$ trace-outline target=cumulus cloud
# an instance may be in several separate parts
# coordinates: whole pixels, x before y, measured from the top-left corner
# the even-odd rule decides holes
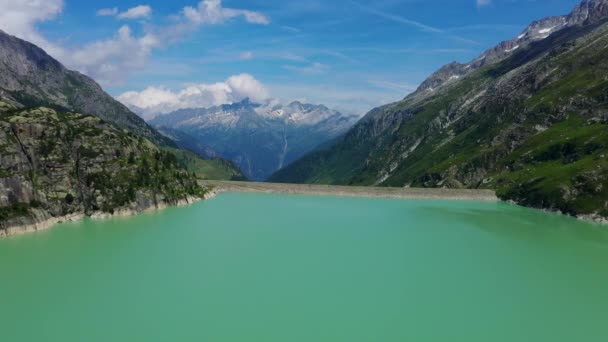
[[[200,2],[196,8],[188,6],[183,9],[183,16],[193,23],[198,24],[219,24],[236,17],[243,16],[247,22],[257,24],[270,24],[270,19],[261,13],[247,10],[224,8],[221,0],[205,0]]]
[[[204,108],[224,104],[233,103],[248,98],[255,102],[262,102],[270,98],[269,92],[265,86],[251,75],[247,74],[241,74],[232,76],[223,82],[208,84],[203,83],[199,84],[192,84],[188,85],[183,89],[175,91],[162,87],[149,87],[141,91],[132,91],[126,92],[117,97],[117,99],[137,112],[144,118],[149,120],[160,114],[165,114],[179,109],[188,108]]]
[[[71,52],[69,56],[64,57],[68,64],[76,66],[80,71],[93,77],[100,82],[105,84],[114,82],[123,78],[125,70],[137,70],[144,67],[147,62],[149,57],[154,49],[160,47],[161,43],[155,35],[150,33],[137,37],[132,34],[132,31],[128,25],[123,25],[114,37],[104,40],[94,42],[84,46]]]
[[[140,5],[129,9],[123,12],[119,12],[119,10],[117,7],[101,9],[97,11],[97,16],[113,16],[119,19],[136,19],[149,18],[152,12],[152,8],[147,5]]]
[[[39,46],[52,54],[60,54],[61,52],[58,46],[54,45],[41,35],[35,28],[35,24],[55,19],[62,12],[64,5],[63,0],[28,1],[18,0],[0,0],[0,28],[8,33],[29,41]]]
[[[187,6],[182,9],[178,15],[171,16],[176,22],[170,26],[164,27],[159,32],[163,40],[172,43],[180,40],[184,35],[197,30],[201,26],[222,24],[232,19],[241,17],[251,24],[266,25],[270,23],[270,19],[264,14],[259,12],[240,9],[228,8],[223,7],[222,0],[201,0],[196,7]]]
[[[70,68],[78,70],[92,77],[103,84],[115,84],[125,80],[131,72],[144,69],[154,49],[163,48],[181,39],[185,34],[195,31],[203,25],[219,24],[240,16],[252,24],[269,24],[269,19],[261,13],[247,10],[227,8],[223,8],[221,0],[201,0],[196,7],[185,7],[173,18],[177,21],[170,26],[160,27],[146,26],[141,34],[134,34],[132,28],[123,24],[113,37],[91,42],[78,47],[67,48],[46,39],[37,29],[37,23],[56,19],[62,12],[65,0],[0,0],[0,28],[8,33],[36,44]],[[149,6],[141,5],[120,13],[117,8],[108,8],[97,11],[97,15],[112,16],[122,19],[133,19],[150,17],[152,10]]]
[[[149,18],[152,12],[152,8],[150,6],[146,5],[141,5],[131,8],[124,12],[117,14],[117,18],[122,19],[134,19]]]

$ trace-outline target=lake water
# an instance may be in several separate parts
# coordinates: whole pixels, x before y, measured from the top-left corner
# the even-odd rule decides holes
[[[608,341],[608,228],[501,203],[387,200],[248,194],[223,194],[213,200],[129,218],[66,224],[45,232],[0,240],[0,341],[258,341],[262,342],[453,341]]]

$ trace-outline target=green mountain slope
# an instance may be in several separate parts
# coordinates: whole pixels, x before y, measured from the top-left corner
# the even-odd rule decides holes
[[[569,16],[563,18],[564,28],[529,44],[494,62],[482,65],[467,73],[441,79],[458,79],[438,84],[438,88],[422,88],[402,101],[373,110],[341,140],[329,149],[311,154],[274,175],[272,181],[284,182],[439,187],[495,188],[503,199],[515,201],[524,205],[560,211],[576,216],[608,217],[608,78],[608,26],[606,20],[608,0],[584,2]],[[590,6],[588,11],[582,11],[580,6]]]
[[[187,150],[181,150],[169,148],[164,149],[175,155],[178,162],[186,168],[189,172],[193,173],[198,179],[205,180],[246,180],[239,168],[232,162],[219,158],[202,159],[200,156],[195,153]]]

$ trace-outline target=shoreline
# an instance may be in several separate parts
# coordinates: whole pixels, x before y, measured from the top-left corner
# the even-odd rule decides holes
[[[163,203],[140,210],[136,210],[131,208],[119,208],[113,213],[108,213],[97,211],[90,215],[83,213],[74,213],[57,217],[53,217],[44,211],[40,210],[33,212],[33,216],[34,222],[21,225],[10,226],[5,229],[0,229],[0,239],[48,230],[59,224],[81,221],[86,217],[96,220],[102,220],[121,217],[128,217],[150,212],[160,211],[172,207],[180,207],[190,205],[200,201],[211,199],[218,194],[214,189],[210,189],[202,198],[189,196],[184,199],[177,201],[174,205]]]
[[[120,217],[128,217],[150,212],[160,211],[172,207],[179,207],[191,205],[197,202],[211,199],[222,193],[234,192],[239,193],[255,193],[321,196],[330,196],[360,198],[374,198],[395,199],[477,201],[502,202],[492,190],[464,189],[412,188],[396,188],[349,186],[317,185],[230,181],[199,181],[201,185],[205,186],[210,190],[201,198],[189,196],[172,204],[163,203],[140,210],[129,208],[119,208],[113,213],[95,212],[89,216],[83,213],[74,213],[54,218],[44,211],[38,210],[34,212],[32,217],[34,222],[20,225],[16,225],[0,230],[0,239],[20,235],[48,230],[59,224],[80,221],[87,217],[96,220],[102,220]],[[569,216],[582,221],[603,225],[608,225],[608,219],[597,215],[586,214],[575,216]],[[560,212],[543,209],[536,209],[549,213],[564,214]]]
[[[263,193],[272,193],[300,195],[354,197],[397,199],[424,199],[447,200],[463,200],[500,201],[494,190],[458,189],[416,188],[360,187],[362,186],[346,186],[272,183],[232,181],[200,181],[201,185],[212,187],[217,193],[228,192]]]
[[[461,201],[468,200],[500,202],[505,202],[497,197],[494,190],[425,188],[400,188],[378,187],[301,184],[268,183],[262,182],[222,181],[200,181],[201,185],[212,187],[218,193],[226,192],[255,193],[273,193],[294,195],[330,196],[364,198],[406,199],[423,200],[454,200]],[[568,216],[586,222],[602,225],[608,225],[608,218],[595,214],[582,214],[575,216],[567,215],[559,211],[537,208],[529,208],[550,213]],[[507,200],[505,203],[519,204]]]

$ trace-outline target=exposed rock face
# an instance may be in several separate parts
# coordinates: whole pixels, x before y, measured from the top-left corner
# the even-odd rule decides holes
[[[608,14],[608,0],[585,0],[580,3],[567,18],[569,25],[575,25],[603,20]]]
[[[206,109],[185,109],[157,117],[150,123],[165,134],[178,138],[179,145],[231,160],[237,164],[250,180],[264,180],[274,172],[321,145],[345,133],[357,121],[356,117],[343,115],[322,105],[313,105],[294,102],[286,106],[280,105],[271,106],[252,103],[247,99],[241,102],[229,105],[218,106]]]
[[[101,87],[90,78],[79,73],[67,69],[41,49],[34,45],[0,31],[0,99],[18,107],[48,106],[53,108],[95,115],[107,121],[161,145],[173,145],[171,141],[164,137],[149,126],[140,118],[123,105],[104,92]]]
[[[39,229],[46,224],[72,217],[102,213],[140,212],[147,209],[177,204],[204,196],[204,191],[190,174],[182,169],[173,154],[161,150],[148,140],[127,131],[118,129],[96,117],[73,113],[65,113],[42,107],[24,110],[17,109],[5,102],[0,102],[0,232],[18,228]]]
[[[545,19],[534,23],[516,39],[489,50],[484,60],[464,65],[452,64],[443,68],[415,93],[398,102],[374,109],[332,147],[309,155],[271,177],[270,181],[463,188],[496,188],[500,197],[528,206],[554,210],[581,217],[608,218],[608,75],[608,19],[606,11],[607,0],[582,2],[570,15]],[[460,73],[458,78],[446,81],[452,73]],[[502,58],[499,51],[512,50]],[[528,40],[516,49],[513,44]]]

